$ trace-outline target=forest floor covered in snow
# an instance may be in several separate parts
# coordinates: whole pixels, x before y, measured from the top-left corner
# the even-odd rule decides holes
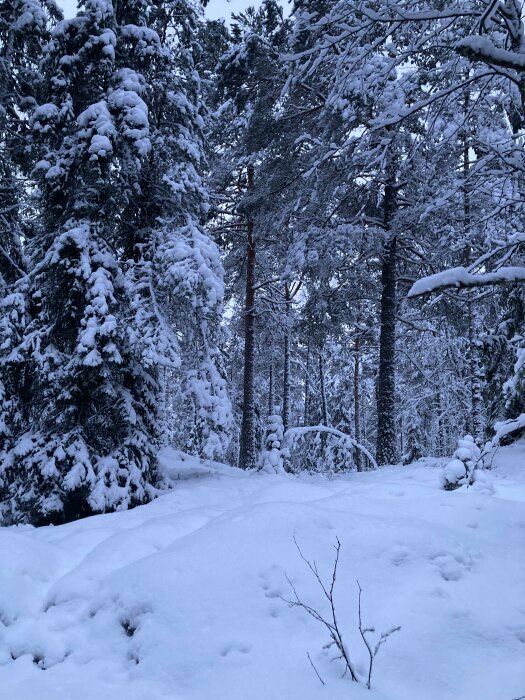
[[[171,492],[146,506],[131,511],[93,517],[61,527],[0,529],[0,699],[5,700],[404,700],[510,700],[525,695],[525,444],[500,449],[491,472],[471,488],[448,492],[439,489],[439,468],[421,463],[335,478],[275,476],[216,465],[201,466],[168,450],[163,457],[166,468],[180,480]],[[357,628],[357,578],[362,586],[363,623],[381,632],[402,625],[381,648],[375,662],[371,691],[341,675],[344,668],[327,645],[327,631],[301,608],[289,607],[283,599],[291,597],[290,579],[303,601],[327,615],[326,599],[294,545],[294,535],[305,557],[316,561],[320,576],[330,581],[336,538],[342,543],[335,592],[336,610],[349,654],[362,676],[367,674],[367,654]],[[308,661],[307,651],[323,683]]]

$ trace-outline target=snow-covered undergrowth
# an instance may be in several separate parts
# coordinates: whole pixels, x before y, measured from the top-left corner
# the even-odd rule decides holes
[[[439,469],[423,465],[385,469],[333,479],[251,473],[217,465],[202,467],[169,451],[164,456],[167,470],[179,480],[173,491],[147,506],[127,512],[98,516],[61,527],[0,529],[0,697],[4,700],[317,700],[509,700],[525,694],[525,445],[501,449],[484,484],[445,493],[439,486]],[[371,692],[341,676],[342,667],[323,646],[328,640],[324,629],[302,610],[288,607],[279,596],[290,597],[286,573],[304,600],[325,612],[320,590],[294,546],[294,533],[306,557],[316,560],[321,575],[331,575],[336,537],[342,542],[335,596],[339,620],[350,655],[363,675],[367,656],[357,631],[357,578],[363,589],[363,622],[380,630],[402,625],[377,655]],[[308,662],[308,651],[324,682],[323,686]]]

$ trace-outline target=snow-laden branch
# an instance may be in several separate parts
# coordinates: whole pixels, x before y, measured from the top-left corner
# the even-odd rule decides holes
[[[459,41],[455,47],[457,52],[469,59],[482,62],[488,65],[519,71],[525,70],[525,54],[518,53],[496,47],[488,37],[484,36],[469,36]]]
[[[519,430],[525,429],[525,413],[522,413],[516,418],[494,423],[494,428],[495,434],[485,445],[481,454],[479,461],[484,462],[488,460],[490,456],[494,457],[495,451],[500,445],[502,440],[508,435],[510,435]]]
[[[513,282],[525,283],[525,267],[503,267],[494,272],[478,274],[474,274],[470,272],[464,267],[457,267],[435,274],[425,277],[415,282],[408,294],[408,298],[415,297],[449,288],[455,288],[460,289],[512,283]]]
[[[372,465],[374,469],[378,468],[375,460],[369,451],[352,437],[335,428],[330,427],[323,425],[317,425],[313,426],[304,426],[291,428],[287,430],[284,436],[285,445],[288,446],[292,445],[299,439],[307,434],[314,433],[328,433],[340,439],[346,446],[355,448],[360,451],[365,455]]]
[[[521,413],[517,418],[495,423],[494,427],[495,433],[491,441],[492,446],[498,445],[504,437],[518,430],[525,428],[525,413]]]

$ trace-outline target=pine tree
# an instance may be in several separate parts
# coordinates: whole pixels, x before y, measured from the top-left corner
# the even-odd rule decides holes
[[[214,178],[217,197],[221,202],[214,213],[230,253],[226,258],[226,264],[243,265],[242,315],[243,319],[243,377],[239,455],[239,465],[244,468],[255,468],[257,463],[257,448],[259,428],[256,384],[259,374],[256,367],[257,337],[256,319],[262,298],[261,289],[266,285],[260,279],[266,272],[267,246],[261,244],[261,239],[272,239],[277,234],[263,217],[264,197],[269,187],[265,165],[276,137],[274,110],[279,98],[283,77],[279,51],[285,36],[286,23],[283,19],[282,9],[272,0],[265,0],[260,9],[249,8],[243,13],[235,15],[230,47],[220,59],[218,68],[217,119],[213,141],[216,152],[221,154],[220,162],[214,164]],[[239,235],[243,235],[243,243],[239,244]]]

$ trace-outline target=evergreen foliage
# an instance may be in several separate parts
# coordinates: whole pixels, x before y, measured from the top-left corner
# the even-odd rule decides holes
[[[145,2],[119,4],[117,13],[109,0],[85,0],[75,18],[57,23],[46,47],[38,83],[38,103],[32,115],[39,224],[27,245],[31,273],[21,278],[3,301],[2,365],[23,372],[31,399],[5,451],[3,470],[12,520],[57,521],[97,512],[130,507],[149,500],[161,484],[156,455],[165,437],[166,374],[177,371],[185,400],[193,402],[196,442],[208,457],[221,452],[228,415],[223,380],[214,364],[222,296],[222,272],[217,250],[199,226],[207,204],[198,173],[202,156],[198,78],[193,66],[195,10],[185,3],[165,3],[162,9]]]

